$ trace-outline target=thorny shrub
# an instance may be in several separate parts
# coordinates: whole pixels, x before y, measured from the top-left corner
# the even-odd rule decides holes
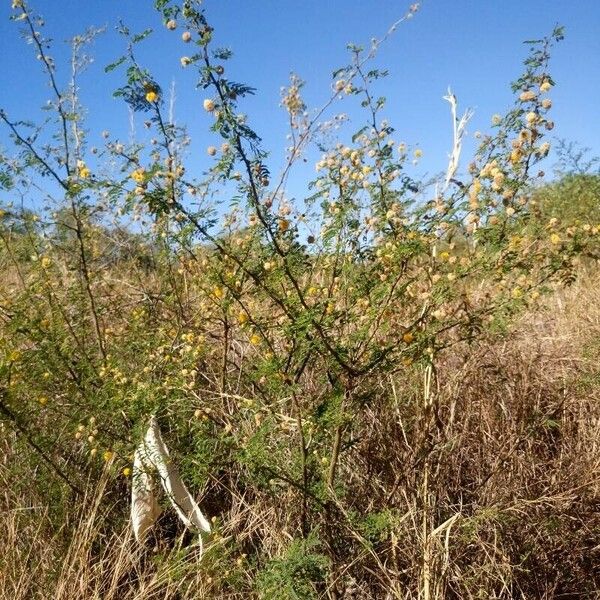
[[[372,66],[378,49],[418,9],[416,5],[368,48],[349,46],[350,62],[334,73],[328,101],[312,110],[303,101],[303,80],[293,75],[280,100],[290,125],[285,167],[278,176],[270,172],[268,156],[242,107],[252,87],[228,79],[229,49],[214,47],[215,34],[199,1],[155,0],[164,24],[189,52],[180,65],[197,71],[202,109],[212,116],[212,143],[206,150],[214,162],[204,174],[186,169],[190,139],[186,128],[174,123],[165,89],[138,59],[137,49],[153,32],[134,33],[120,23],[126,52],[105,70],[122,70],[124,83],[115,92],[153,135],[150,145],[115,140],[105,131],[102,149],[89,146],[78,94],[78,76],[90,64],[85,48],[99,32],[94,29],[72,39],[71,78],[65,83],[50,55],[41,17],[25,1],[13,0],[14,21],[23,27],[55,95],[46,108],[50,118],[40,127],[0,111],[16,153],[0,155],[0,186],[13,199],[1,209],[2,269],[0,349],[0,408],[4,438],[24,455],[17,466],[42,478],[38,491],[57,522],[90,483],[108,471],[112,477],[105,499],[120,506],[103,528],[123,526],[132,453],[151,414],[157,415],[188,481],[198,493],[217,530],[203,560],[216,596],[257,593],[266,598],[340,597],[355,587],[361,597],[409,597],[412,589],[434,598],[453,590],[438,542],[468,508],[469,491],[457,489],[454,506],[437,506],[432,489],[446,450],[432,442],[439,419],[437,364],[468,343],[509,330],[523,309],[534,307],[551,290],[574,279],[579,259],[597,249],[600,223],[541,218],[534,191],[549,149],[552,78],[548,66],[552,45],[563,37],[559,27],[544,39],[530,41],[524,72],[512,85],[516,100],[505,116],[493,115],[492,126],[463,174],[457,168],[469,112],[458,118],[455,98],[449,93],[454,139],[448,173],[430,184],[411,179],[405,167],[422,153],[397,140],[395,129],[385,119],[385,98],[374,95],[373,88],[386,73]],[[382,437],[400,401],[411,407],[409,428],[414,464],[409,476],[394,475],[396,461]],[[290,171],[316,148],[321,155],[304,199],[295,202],[286,193]],[[343,98],[364,108],[365,122],[346,142],[338,141],[346,119],[335,110]],[[406,517],[414,522],[413,550],[401,554],[395,532]],[[14,473],[12,486],[25,493],[32,482]],[[490,507],[489,522],[508,518]]]

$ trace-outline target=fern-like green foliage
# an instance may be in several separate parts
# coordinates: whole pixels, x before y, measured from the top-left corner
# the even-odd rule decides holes
[[[263,600],[309,600],[321,597],[319,590],[323,587],[328,561],[325,555],[319,552],[320,541],[315,534],[304,540],[294,540],[283,555],[270,561],[258,576],[256,585],[259,597]]]

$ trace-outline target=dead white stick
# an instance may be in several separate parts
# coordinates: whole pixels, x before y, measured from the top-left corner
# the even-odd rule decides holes
[[[473,114],[472,109],[467,109],[460,119],[457,119],[457,101],[455,96],[449,88],[448,93],[444,98],[450,103],[453,129],[453,145],[452,150],[449,156],[449,162],[446,175],[445,183],[443,191],[446,191],[451,180],[454,176],[458,168],[462,145],[462,140],[464,136],[466,126]]]

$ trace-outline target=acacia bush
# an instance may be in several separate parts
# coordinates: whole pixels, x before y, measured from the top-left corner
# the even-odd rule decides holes
[[[374,67],[378,48],[417,10],[415,6],[367,49],[351,45],[349,64],[335,71],[328,100],[316,110],[304,105],[302,79],[293,75],[280,100],[291,129],[283,172],[272,174],[267,153],[242,108],[251,87],[228,79],[229,50],[215,47],[213,30],[199,2],[155,0],[159,18],[191,51],[180,63],[198,73],[202,109],[213,116],[210,169],[200,174],[188,169],[190,139],[185,127],[175,124],[165,88],[137,58],[137,49],[153,32],[136,33],[119,24],[126,52],[105,69],[123,71],[123,85],[115,91],[153,135],[150,144],[114,139],[105,131],[103,148],[90,147],[78,94],[78,74],[89,65],[85,47],[98,33],[92,30],[72,40],[71,79],[64,81],[49,55],[40,17],[26,1],[14,0],[14,20],[24,28],[55,96],[47,108],[53,117],[40,128],[0,110],[15,151],[0,154],[0,185],[15,201],[5,203],[1,215],[0,383],[5,521],[9,535],[0,584],[5,596],[107,598],[352,598],[583,597],[600,589],[593,567],[598,551],[597,369],[599,318],[597,311],[577,315],[580,331],[575,349],[557,336],[558,351],[545,341],[564,309],[558,289],[582,276],[592,294],[593,265],[580,266],[581,257],[597,253],[600,222],[540,219],[536,195],[551,122],[549,52],[563,30],[531,43],[523,74],[514,82],[515,102],[504,117],[497,115],[464,173],[458,171],[461,145],[470,114],[458,117],[455,97],[449,93],[453,141],[447,173],[429,184],[408,177],[405,165],[420,154],[396,140],[393,126],[384,119],[385,99],[373,93],[386,73]],[[156,415],[185,478],[215,525],[202,556],[181,544],[135,547],[127,523],[132,456],[151,415]],[[304,198],[292,201],[286,189],[291,171],[317,148],[321,156]],[[342,98],[365,109],[365,124],[350,135],[337,108]],[[34,506],[26,517],[16,509]]]

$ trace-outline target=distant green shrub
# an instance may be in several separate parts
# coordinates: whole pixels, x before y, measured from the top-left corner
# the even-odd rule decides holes
[[[595,174],[575,173],[566,175],[557,181],[543,187],[535,194],[535,198],[539,204],[542,215],[547,219],[556,218],[565,224],[589,223],[600,224],[600,175]]]

